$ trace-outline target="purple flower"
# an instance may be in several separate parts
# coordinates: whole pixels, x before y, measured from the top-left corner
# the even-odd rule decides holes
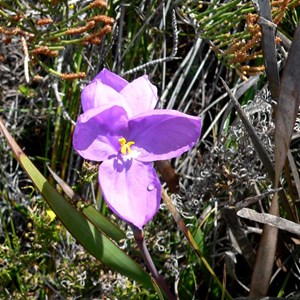
[[[200,134],[201,122],[199,118],[191,116],[172,110],[154,110],[157,100],[157,90],[150,82],[146,76],[142,76],[130,83],[107,70],[103,70],[96,77],[82,92],[82,104],[84,112],[78,119],[74,130],[73,145],[76,151],[85,159],[102,162],[99,168],[99,183],[108,206],[121,218],[141,229],[155,214],[159,208],[161,197],[161,185],[153,165],[153,161],[169,159],[180,155],[191,148],[196,142]]]

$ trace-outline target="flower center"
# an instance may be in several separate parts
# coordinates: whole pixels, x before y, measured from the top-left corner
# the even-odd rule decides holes
[[[123,137],[119,139],[119,142],[121,146],[120,150],[122,154],[127,155],[125,154],[130,154],[132,153],[132,149],[130,147],[134,144],[136,143],[133,141],[129,141],[127,142],[125,138],[124,139]]]

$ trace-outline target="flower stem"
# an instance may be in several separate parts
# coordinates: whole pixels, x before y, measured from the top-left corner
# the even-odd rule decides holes
[[[176,300],[177,298],[169,288],[165,282],[162,276],[160,276],[156,268],[148,250],[145,241],[143,233],[143,231],[131,224],[131,227],[133,231],[134,235],[134,237],[138,246],[143,259],[151,273],[154,279],[157,284],[164,292],[168,298],[168,300]]]

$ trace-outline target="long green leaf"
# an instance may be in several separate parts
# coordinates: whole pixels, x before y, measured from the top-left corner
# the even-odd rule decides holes
[[[120,249],[104,234],[100,231],[79,211],[74,207],[60,194],[56,190],[43,176],[24,153],[12,137],[4,125],[0,117],[0,129],[4,135],[16,157],[35,185],[38,191],[40,192],[51,208],[67,229],[81,245],[95,257],[116,271],[128,277],[141,283],[146,287],[154,288],[153,287],[150,276],[135,262]]]
[[[113,240],[117,242],[126,237],[124,232],[121,230],[114,224],[104,216],[92,206],[88,204],[88,205],[82,203],[80,196],[76,194],[68,184],[61,178],[48,166],[48,169],[52,175],[55,180],[62,189],[66,196],[73,201],[76,201],[77,206],[81,212],[85,215],[85,217],[95,225],[98,229],[104,233]]]
[[[117,242],[126,237],[125,233],[120,230],[116,225],[110,222],[110,221],[91,205],[87,205],[87,206],[83,205],[83,206],[80,210],[88,220],[92,222],[98,229],[104,233],[109,237],[115,241]]]

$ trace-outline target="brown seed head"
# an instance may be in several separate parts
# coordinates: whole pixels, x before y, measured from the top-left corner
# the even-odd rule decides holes
[[[102,22],[109,25],[113,25],[115,21],[114,18],[109,17],[104,15],[96,15],[98,16],[94,16],[89,19],[90,21],[101,22]]]
[[[58,51],[51,50],[46,46],[41,46],[31,51],[31,54],[34,55],[43,55],[51,57],[55,57],[58,56]]]
[[[60,78],[64,80],[68,80],[77,79],[79,78],[82,79],[86,77],[86,73],[84,72],[80,72],[76,73],[64,73],[60,74]]]
[[[99,44],[100,43],[103,36],[108,33],[111,32],[112,28],[110,25],[106,25],[97,32],[89,35],[85,38],[85,42],[94,43]]]
[[[70,29],[65,32],[66,35],[76,35],[81,34],[93,28],[94,28],[95,24],[95,21],[91,21],[86,24],[86,25],[81,27],[73,28]]]
[[[107,5],[106,1],[100,0],[95,0],[95,1],[89,4],[89,8],[100,7],[105,7],[106,9]]]
[[[35,24],[39,26],[43,26],[46,25],[54,23],[52,22],[54,21],[50,18],[45,18],[37,20],[36,20]]]

